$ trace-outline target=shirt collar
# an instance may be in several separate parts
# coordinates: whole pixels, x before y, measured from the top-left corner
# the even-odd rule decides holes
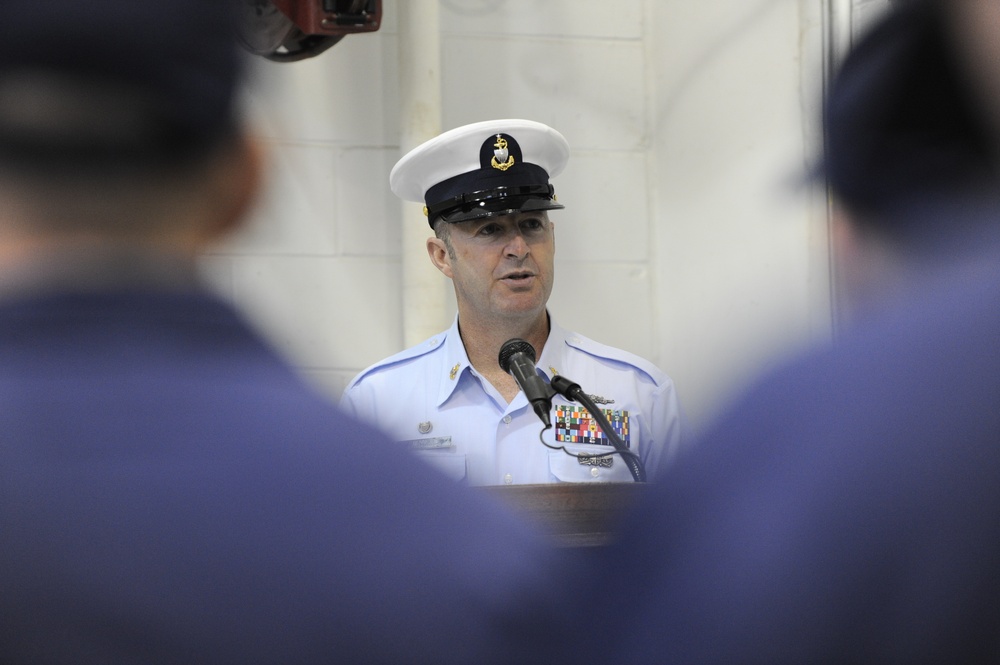
[[[445,363],[441,369],[443,373],[440,384],[436,407],[440,407],[452,394],[458,385],[463,375],[471,366],[470,362],[459,332],[457,313],[452,325],[445,333],[445,338],[442,345],[442,351]]]
[[[442,350],[444,354],[444,366],[441,370],[443,373],[436,406],[440,407],[455,391],[466,372],[471,370],[471,365],[459,331],[457,313],[452,325],[444,335]],[[536,364],[548,380],[560,372],[569,332],[557,324],[552,316],[548,313],[549,333],[545,345]]]
[[[555,375],[561,373],[569,332],[557,324],[553,317],[549,313],[549,332],[546,342],[536,364],[549,381]]]

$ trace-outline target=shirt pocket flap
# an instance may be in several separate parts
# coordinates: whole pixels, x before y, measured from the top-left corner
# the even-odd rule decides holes
[[[549,465],[550,473],[560,482],[634,482],[631,474],[619,455],[615,454],[604,455],[584,462],[561,451],[549,453]],[[603,446],[579,446],[567,446],[568,451],[575,454],[592,455],[608,452],[610,448]]]

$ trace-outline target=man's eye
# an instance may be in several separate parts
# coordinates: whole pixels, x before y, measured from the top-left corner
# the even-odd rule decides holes
[[[541,220],[537,219],[529,219],[523,220],[520,224],[520,228],[524,231],[537,231],[542,229],[543,227]]]
[[[488,236],[495,235],[499,230],[499,225],[495,224],[486,224],[479,229],[476,234],[480,236]]]

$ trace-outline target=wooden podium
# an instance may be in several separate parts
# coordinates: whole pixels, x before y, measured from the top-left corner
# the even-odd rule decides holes
[[[556,483],[533,485],[490,486],[475,488],[496,497],[512,506],[516,512],[535,522],[552,540],[555,545],[566,547],[586,547],[601,546],[609,542],[618,520],[648,487],[645,483]]]

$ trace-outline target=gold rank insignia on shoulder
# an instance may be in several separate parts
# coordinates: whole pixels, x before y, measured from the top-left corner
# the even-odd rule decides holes
[[[509,156],[507,140],[498,134],[496,143],[494,145],[494,156],[491,161],[491,166],[497,170],[505,171],[514,165],[514,159],[512,155]]]
[[[460,363],[454,366],[450,371],[449,375],[450,379],[454,381],[456,378],[458,371],[460,367]]]

